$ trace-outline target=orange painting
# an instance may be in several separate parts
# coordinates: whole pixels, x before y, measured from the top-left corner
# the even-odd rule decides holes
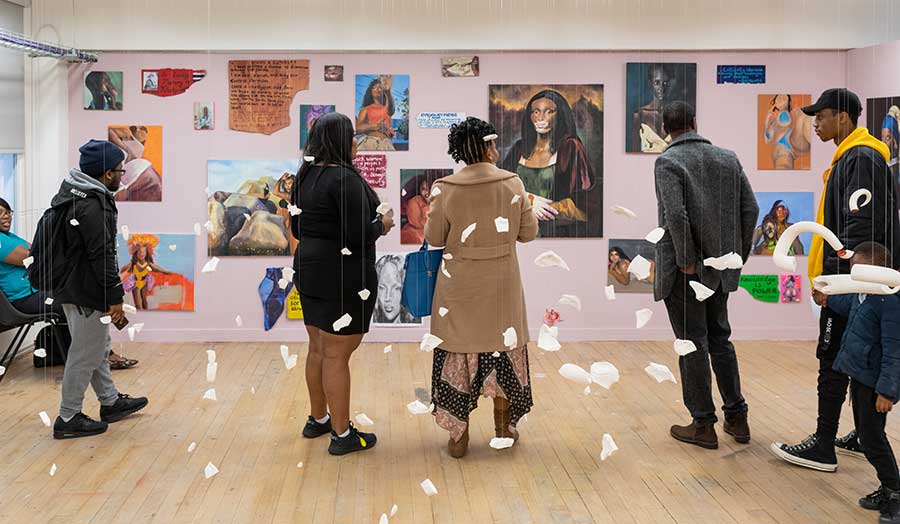
[[[810,138],[812,130],[812,119],[801,111],[801,107],[812,104],[811,94],[758,94],[758,129],[757,136],[758,170],[810,170]]]
[[[129,126],[110,126],[108,130],[108,138],[126,153],[125,173],[122,177],[120,190],[116,195],[116,201],[162,201],[162,176],[163,172],[162,159],[162,126],[131,125]]]

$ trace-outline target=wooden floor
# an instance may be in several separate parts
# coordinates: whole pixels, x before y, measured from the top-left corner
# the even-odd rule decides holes
[[[776,342],[737,343],[754,436],[751,445],[738,445],[720,431],[720,449],[711,452],[677,443],[667,435],[670,424],[688,421],[679,386],[656,382],[642,371],[650,360],[678,369],[670,343],[567,343],[559,353],[533,352],[531,363],[536,408],[520,426],[522,438],[514,448],[498,452],[488,446],[493,427],[489,400],[474,414],[469,455],[458,461],[446,454],[446,434],[434,425],[431,415],[411,416],[405,405],[430,389],[431,356],[411,344],[393,344],[393,352],[385,355],[380,344],[365,345],[353,358],[352,414],[365,413],[374,421],[379,444],[372,451],[339,458],[327,456],[327,438],[310,441],[299,436],[308,411],[303,371],[304,344],[292,344],[291,351],[301,353],[301,363],[290,372],[283,367],[278,344],[226,344],[214,346],[218,354],[217,401],[204,400],[207,344],[131,344],[124,348],[127,355],[142,359],[135,370],[114,372],[120,391],[151,398],[147,410],[112,426],[104,436],[56,442],[37,416],[41,410],[56,418],[62,370],[34,370],[26,360],[17,360],[0,388],[0,523],[28,523],[374,523],[395,504],[400,508],[391,523],[588,523],[592,522],[767,523],[877,522],[877,514],[859,509],[855,501],[878,485],[872,469],[864,460],[842,457],[837,474],[818,473],[778,462],[767,449],[773,439],[798,441],[814,428],[816,400],[813,343]],[[604,359],[618,365],[622,380],[609,391],[597,387],[590,397],[556,372],[564,362],[585,366]],[[602,433],[611,433],[621,450],[602,463],[600,459]],[[419,486],[430,477],[439,493],[429,499]],[[207,481],[202,471],[212,461],[221,472]],[[84,411],[97,417],[97,401],[90,397]],[[900,436],[895,419],[888,424],[892,439]],[[844,428],[849,428],[849,409],[845,407]],[[48,474],[53,463],[59,468],[54,477]],[[187,452],[190,442],[198,443],[194,453]]]

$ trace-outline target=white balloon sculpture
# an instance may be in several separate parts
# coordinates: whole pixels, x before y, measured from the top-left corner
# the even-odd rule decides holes
[[[794,256],[789,256],[788,253],[790,247],[798,236],[803,233],[812,233],[821,236],[837,253],[840,258],[845,259],[851,259],[854,253],[850,250],[845,250],[843,245],[834,233],[824,226],[815,222],[807,221],[802,221],[792,225],[785,230],[780,237],[776,245],[773,255],[773,262],[780,268],[786,271],[796,272],[796,260]]]

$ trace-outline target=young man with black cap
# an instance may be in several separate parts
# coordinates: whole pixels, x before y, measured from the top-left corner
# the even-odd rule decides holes
[[[824,142],[833,141],[837,147],[829,168],[823,174],[824,185],[816,220],[835,233],[845,248],[851,250],[863,242],[878,242],[892,251],[895,264],[900,260],[900,222],[898,215],[900,193],[888,167],[890,152],[887,146],[869,133],[865,127],[857,127],[857,121],[863,109],[857,95],[845,88],[825,90],[814,105],[801,108],[804,113],[815,118],[813,126],[816,134]],[[818,416],[816,432],[795,446],[776,442],[770,446],[774,454],[785,461],[815,470],[832,472],[837,470],[836,448],[863,456],[854,432],[841,439],[836,439],[841,409],[847,393],[850,378],[833,368],[848,319],[829,308],[817,295],[816,300],[821,307],[820,330],[816,354],[819,361],[818,392]],[[834,249],[819,236],[814,236],[808,260],[809,281],[820,275],[850,274],[850,261],[840,259]],[[872,201],[855,212],[849,210],[850,195],[859,189],[871,191]]]
[[[109,321],[119,325],[125,321],[122,305],[124,293],[117,269],[116,242],[117,210],[113,195],[119,187],[125,159],[125,153],[110,142],[92,140],[80,148],[80,169],[72,169],[50,204],[59,211],[57,218],[68,223],[64,233],[72,268],[64,281],[53,290],[54,299],[62,303],[72,338],[63,376],[60,412],[54,424],[54,439],[85,437],[106,432],[108,425],[144,408],[148,403],[147,398],[133,398],[118,392],[112,380],[108,359],[111,348]],[[95,421],[82,413],[83,398],[89,383],[100,401],[100,421]]]

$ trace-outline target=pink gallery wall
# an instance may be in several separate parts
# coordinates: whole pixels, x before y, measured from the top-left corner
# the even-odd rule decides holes
[[[880,45],[852,50],[848,52],[848,87],[859,95],[863,103],[864,111],[866,104],[866,98],[893,97],[900,96],[900,40]],[[866,116],[864,112],[860,119],[861,124],[866,122]]]
[[[438,54],[292,54],[104,53],[92,69],[124,72],[124,110],[118,113],[82,110],[82,80],[86,66],[72,66],[69,79],[70,163],[77,166],[77,147],[91,138],[104,138],[108,125],[138,124],[163,126],[164,194],[162,203],[121,203],[119,221],[133,232],[188,233],[206,218],[207,159],[290,159],[298,157],[298,116],[300,103],[335,104],[339,112],[354,113],[354,74],[410,74],[410,115],[425,111],[459,111],[484,118],[487,114],[489,83],[596,83],[605,85],[604,239],[556,239],[542,240],[518,247],[533,339],[546,308],[554,306],[562,293],[576,293],[584,304],[581,312],[562,306],[561,340],[673,339],[664,306],[645,294],[621,295],[612,303],[605,300],[607,238],[642,238],[657,225],[653,173],[654,155],[625,154],[625,63],[642,61],[697,62],[698,130],[719,145],[737,151],[756,191],[812,191],[818,200],[821,173],[831,159],[833,144],[813,143],[810,171],[756,171],[757,94],[781,92],[818,94],[825,88],[848,85],[846,52],[663,52],[482,53],[480,78],[442,78]],[[222,258],[217,273],[199,273],[207,259],[205,234],[196,239],[196,312],[145,312],[133,321],[146,323],[141,340],[166,341],[290,341],[307,339],[303,323],[282,318],[271,332],[264,332],[257,288],[267,267],[290,265],[291,258]],[[233,132],[227,128],[227,60],[251,58],[301,58],[310,60],[310,89],[297,94],[291,109],[291,126],[270,136]],[[730,310],[736,339],[814,339],[816,326],[805,288],[802,304],[771,304],[754,301],[743,289],[731,295]],[[379,192],[399,209],[399,169],[456,167],[446,153],[446,130],[422,130],[411,121],[410,151],[388,153],[388,188]],[[164,99],[140,93],[140,69],[165,67],[207,69],[207,77],[181,95]],[[766,85],[716,85],[716,64],[766,64]],[[428,330],[428,321],[421,327],[372,329],[368,341],[417,341]],[[192,103],[209,100],[216,102],[216,131],[193,131]],[[531,262],[537,254],[551,248],[567,261],[572,271],[538,268]],[[400,245],[399,227],[377,245],[382,252],[408,252],[410,247]],[[325,83],[322,78],[323,64],[344,64],[344,83]],[[746,265],[745,273],[778,273],[770,259],[755,257]],[[636,331],[634,311],[649,307],[655,314],[647,326]],[[613,204],[629,207],[640,217],[635,222],[608,211]],[[235,326],[235,315],[243,316],[243,328]]]

